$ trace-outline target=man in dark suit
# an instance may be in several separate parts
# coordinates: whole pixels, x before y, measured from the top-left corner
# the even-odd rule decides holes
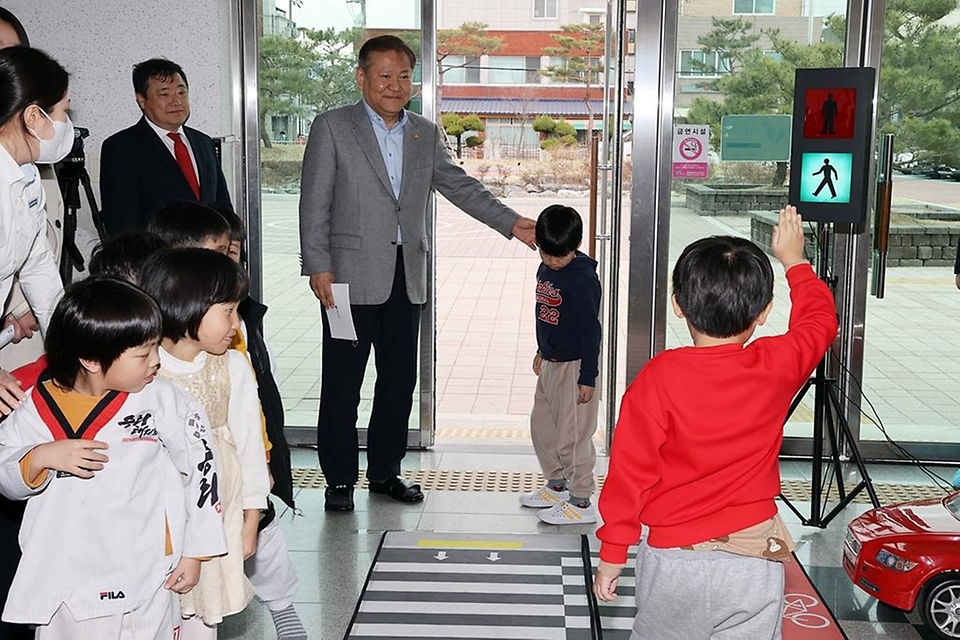
[[[137,102],[144,116],[136,124],[109,137],[102,145],[100,182],[103,222],[108,234],[114,236],[130,231],[144,231],[152,213],[172,202],[183,200],[232,208],[224,177],[211,138],[198,130],[183,126],[190,116],[187,78],[179,65],[166,59],[151,59],[136,65],[133,71],[133,81]]]

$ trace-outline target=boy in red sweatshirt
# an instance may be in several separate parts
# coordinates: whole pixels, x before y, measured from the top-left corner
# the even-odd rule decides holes
[[[749,240],[731,237],[704,238],[686,247],[673,272],[673,308],[686,321],[695,346],[666,350],[648,362],[625,393],[613,442],[609,471],[598,505],[605,525],[598,530],[601,561],[593,585],[598,599],[612,601],[629,546],[638,542],[643,524],[650,530],[637,551],[637,614],[630,639],[708,638],[717,635],[758,640],[780,638],[784,561],[788,560],[794,544],[777,512],[775,499],[780,490],[778,455],[784,423],[792,400],[836,337],[837,321],[833,296],[804,258],[802,221],[794,206],[784,207],[772,239],[772,251],[785,268],[792,304],[787,334],[760,338],[744,346],[772,309],[773,273],[768,257]]]

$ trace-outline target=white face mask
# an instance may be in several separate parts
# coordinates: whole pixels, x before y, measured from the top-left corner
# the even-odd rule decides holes
[[[73,124],[68,115],[65,123],[53,119],[41,109],[41,113],[50,121],[54,129],[54,137],[50,140],[39,137],[36,132],[28,128],[29,132],[38,140],[40,145],[39,154],[35,162],[39,164],[55,164],[67,156],[73,147],[75,134]]]

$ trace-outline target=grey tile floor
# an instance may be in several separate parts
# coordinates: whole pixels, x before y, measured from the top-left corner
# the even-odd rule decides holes
[[[517,504],[517,494],[431,491],[423,503],[405,506],[381,496],[371,496],[363,491],[356,492],[356,511],[348,514],[325,514],[321,489],[303,489],[296,495],[300,514],[283,513],[282,522],[291,554],[299,573],[300,584],[295,603],[312,639],[332,640],[344,637],[383,531],[389,530],[506,533],[593,533],[595,526],[561,528],[546,526]],[[840,566],[843,533],[847,522],[867,508],[856,504],[846,509],[825,529],[803,527],[795,516],[784,507],[780,509],[798,544],[798,556],[850,638],[855,640],[881,637],[901,639],[928,638],[916,628],[917,619],[879,604],[850,583]],[[404,462],[404,469],[537,470],[537,464],[530,447],[498,447],[492,452],[470,452],[471,447],[440,447],[432,451],[410,452]],[[226,620],[221,627],[219,638],[275,639],[272,622],[266,608],[255,600],[243,613]],[[914,467],[902,465],[871,466],[873,480],[926,485],[931,481]],[[810,474],[808,462],[782,461],[781,472],[784,478],[806,480]],[[293,467],[317,467],[316,451],[297,448],[293,453]],[[942,467],[934,470],[949,480],[955,469]],[[606,457],[597,461],[600,473],[606,468]]]

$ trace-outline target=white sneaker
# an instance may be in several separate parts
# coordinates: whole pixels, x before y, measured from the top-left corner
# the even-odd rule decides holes
[[[564,502],[552,508],[538,512],[537,517],[542,521],[548,524],[558,525],[579,524],[588,524],[595,523],[597,520],[595,507],[592,503],[585,508],[581,508],[567,502]]]
[[[553,507],[565,503],[569,498],[568,490],[556,491],[548,486],[545,486],[536,492],[520,495],[520,504],[525,507],[536,508],[542,508]]]

